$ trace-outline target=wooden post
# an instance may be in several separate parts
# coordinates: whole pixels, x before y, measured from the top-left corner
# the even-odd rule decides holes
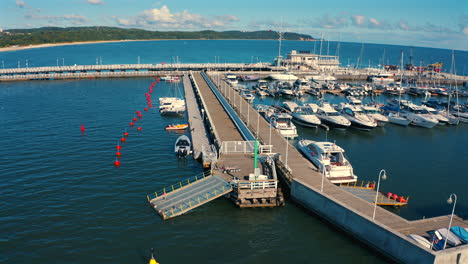
[[[180,182],[180,188],[182,188],[182,182]]]
[[[156,191],[155,194],[156,199],[158,196]]]

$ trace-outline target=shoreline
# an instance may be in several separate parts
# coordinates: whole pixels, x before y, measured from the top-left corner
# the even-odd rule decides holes
[[[38,48],[44,48],[61,46],[76,45],[92,44],[103,43],[109,43],[126,42],[149,41],[155,41],[178,40],[185,40],[183,41],[190,40],[244,40],[242,39],[131,39],[127,40],[113,40],[91,41],[68,42],[58,43],[49,43],[33,45],[23,46],[16,46],[4,47],[0,48],[0,53],[3,52],[22,50]],[[245,39],[248,40],[270,40],[268,39]],[[316,41],[314,40],[306,40],[308,41]]]

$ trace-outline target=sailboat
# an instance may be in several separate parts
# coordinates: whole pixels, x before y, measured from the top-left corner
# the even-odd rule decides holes
[[[394,112],[389,112],[388,115],[389,122],[395,124],[403,126],[408,126],[411,122],[411,121],[401,116],[400,115],[401,107],[400,103],[401,101],[401,97],[402,89],[399,89],[399,97],[398,104],[399,102],[398,108],[396,113]],[[403,85],[403,52],[402,50],[401,57],[401,76],[400,81]]]

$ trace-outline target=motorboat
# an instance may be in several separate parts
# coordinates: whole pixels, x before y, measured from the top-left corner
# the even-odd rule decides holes
[[[167,125],[165,128],[165,130],[183,130],[187,128],[188,128],[189,125],[187,124],[176,124],[174,125],[170,124],[172,125]]]
[[[363,105],[361,108],[364,113],[373,119],[377,122],[377,126],[383,127],[384,126],[389,122],[389,118],[380,113],[379,109],[376,107],[372,105]]]
[[[309,85],[307,80],[305,79],[298,79],[293,83],[293,87],[298,90],[307,90],[311,88],[311,86]]]
[[[424,247],[430,249],[432,248],[432,244],[425,238],[419,235],[415,234],[410,234],[412,235],[407,236],[414,240],[419,244]]]
[[[420,106],[416,105],[411,102],[403,100],[401,100],[401,103],[402,109],[399,115],[411,121],[411,124],[422,127],[427,128],[432,128],[440,122],[435,118],[424,108]]]
[[[233,85],[238,84],[237,76],[233,74],[227,74],[225,75],[226,79],[226,80],[229,84]]]
[[[180,115],[185,113],[185,109],[186,109],[185,105],[185,101],[186,100],[172,97],[166,97],[164,98],[160,98],[159,100],[160,102],[159,111],[161,115]]]
[[[177,156],[181,157],[189,155],[192,153],[192,148],[190,139],[185,135],[180,135],[182,136],[178,137],[175,143],[174,150]]]
[[[298,136],[296,127],[295,126],[292,122],[292,116],[288,114],[284,113],[275,113],[269,116],[269,121],[272,126],[279,131],[281,135],[287,138],[294,138]]]
[[[338,82],[334,84],[334,88],[340,90],[344,91],[345,90],[349,89],[351,87],[346,83],[340,83]]]
[[[253,81],[257,81],[261,78],[259,76],[251,75],[243,75],[239,77],[241,78],[241,80],[245,82]]]
[[[408,126],[411,122],[411,121],[401,116],[400,116],[398,112],[388,112],[387,118],[388,117],[390,123],[402,126]]]
[[[255,84],[254,89],[268,89],[268,81],[264,80],[258,80],[256,86]]]
[[[293,109],[291,116],[292,114],[293,121],[300,125],[307,127],[316,127],[321,124],[321,122],[319,118],[315,115],[311,107],[309,106],[298,106]]]
[[[441,114],[435,109],[431,107],[425,106],[421,106],[421,107],[428,111],[431,115],[439,121],[439,124],[444,125],[449,123],[449,119],[443,115]]]
[[[288,82],[284,82],[282,83],[278,83],[277,88],[278,86],[279,92],[282,96],[284,96],[290,97],[294,96],[294,92],[292,88],[290,83]]]
[[[294,81],[298,79],[298,77],[294,75],[287,73],[279,73],[275,74],[272,74],[267,77],[271,79],[273,80],[286,81]]]
[[[322,103],[321,107],[315,104],[308,104],[314,111],[323,124],[338,129],[343,129],[348,128],[351,124],[351,122],[339,113],[328,103]]]
[[[258,96],[263,97],[267,96],[268,94],[265,90],[261,89],[257,89],[255,92]]]
[[[437,229],[437,230],[444,240],[446,239],[447,240],[447,244],[454,246],[458,246],[458,245],[462,244],[462,242],[459,238],[459,237],[454,234],[446,228],[439,228],[441,229]],[[448,232],[448,236],[447,234]]]
[[[372,82],[372,83],[377,84],[383,85],[395,82],[395,81],[392,75],[388,73],[380,73],[370,77]]]
[[[324,74],[319,74],[321,75],[316,75],[311,77],[312,80],[315,81],[336,81],[336,78],[330,75]]]
[[[256,97],[252,94],[250,90],[242,90],[240,93],[241,97],[247,101],[247,102],[251,103],[255,98]]]
[[[180,77],[177,76],[173,76],[167,75],[160,78],[161,81],[170,82],[180,82]]]
[[[325,173],[325,177],[331,182],[335,184],[352,183],[356,182],[358,177],[354,174],[352,166],[344,154],[345,150],[331,142],[320,142],[309,140],[300,140],[298,143],[298,148],[304,155],[308,159],[318,168],[320,172]]]
[[[363,112],[362,108],[360,107],[349,104],[345,104],[341,106],[341,114],[351,122],[351,126],[361,130],[369,131],[376,127],[377,127],[377,121],[372,118]]]
[[[282,107],[290,112],[293,112],[295,108],[299,106],[297,103],[290,101],[285,101],[284,103],[283,101]]]

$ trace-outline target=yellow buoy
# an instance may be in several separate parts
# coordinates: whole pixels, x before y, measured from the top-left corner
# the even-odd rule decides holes
[[[155,260],[154,255],[154,250],[155,249],[151,248],[151,258],[149,262],[149,264],[157,264],[159,263]]]

